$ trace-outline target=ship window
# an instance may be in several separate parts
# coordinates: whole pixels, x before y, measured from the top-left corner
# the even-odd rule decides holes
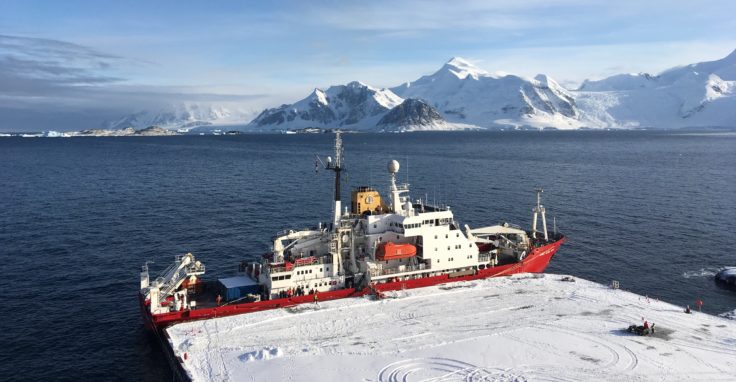
[[[323,270],[321,267],[319,271],[322,272]]]
[[[445,238],[448,238],[448,234],[444,235],[447,237]]]
[[[438,236],[436,235],[433,237],[436,239],[438,239]]]
[[[396,235],[396,239],[398,240],[399,239],[399,235]]]
[[[456,233],[456,237],[459,237],[459,233]]]
[[[291,278],[291,275],[289,274],[285,276],[284,276],[287,280]]]
[[[326,267],[326,269],[329,273],[330,268],[329,270],[329,267]]]
[[[310,268],[309,273],[312,273],[313,270],[311,269]]]
[[[382,241],[382,237],[379,237],[379,241]]]
[[[377,224],[374,224],[374,229],[377,228]]]
[[[272,281],[277,281],[277,277],[273,276],[275,277],[272,277]]]
[[[472,243],[469,243],[469,248],[472,248]]]
[[[434,250],[437,251],[438,249],[436,246]]]
[[[450,246],[449,247],[448,245],[447,250],[450,250]]]

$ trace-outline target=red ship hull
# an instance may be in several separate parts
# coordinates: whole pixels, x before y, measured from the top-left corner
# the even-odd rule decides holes
[[[334,291],[320,292],[318,296],[319,302],[351,297],[358,297],[377,292],[382,292],[431,286],[451,282],[481,279],[492,277],[506,276],[519,273],[542,273],[566,238],[562,237],[558,241],[536,248],[520,262],[467,272],[459,272],[427,277],[375,284],[370,288],[357,289],[349,288]],[[140,295],[140,306],[146,327],[157,332],[171,325],[183,322],[235,315],[293,306],[314,301],[314,295],[296,296],[265,301],[252,302],[189,310],[152,315],[142,295]]]

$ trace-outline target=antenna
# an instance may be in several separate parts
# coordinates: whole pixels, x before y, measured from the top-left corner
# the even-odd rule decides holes
[[[409,184],[409,164],[408,155],[406,155],[406,183]]]

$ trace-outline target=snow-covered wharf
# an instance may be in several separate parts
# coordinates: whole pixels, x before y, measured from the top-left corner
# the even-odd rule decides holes
[[[682,307],[588,281],[555,274],[522,274],[514,276],[448,284],[387,293],[379,300],[368,297],[337,300],[242,315],[178,324],[167,329],[171,347],[188,375],[194,381],[485,381],[565,381],[734,380],[736,376],[736,321],[697,312],[685,314]],[[653,336],[640,336],[624,331],[631,324],[642,324],[644,319],[656,326]]]

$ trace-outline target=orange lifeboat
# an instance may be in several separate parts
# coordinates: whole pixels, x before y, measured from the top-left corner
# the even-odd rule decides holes
[[[414,245],[406,243],[397,243],[388,242],[380,244],[376,252],[376,258],[382,261],[389,260],[393,260],[411,257],[416,255],[416,248]]]

